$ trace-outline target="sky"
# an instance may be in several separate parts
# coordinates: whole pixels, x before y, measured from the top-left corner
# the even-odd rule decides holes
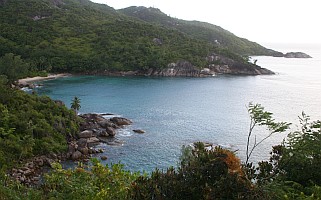
[[[236,35],[262,44],[285,43],[299,44],[304,43],[321,43],[321,27],[320,23],[321,17],[321,0],[229,0],[209,0],[185,1],[163,0],[90,0],[94,2],[106,4],[116,9],[132,6],[141,6],[158,8],[167,15],[181,19],[188,20],[195,20],[207,22],[220,26]]]

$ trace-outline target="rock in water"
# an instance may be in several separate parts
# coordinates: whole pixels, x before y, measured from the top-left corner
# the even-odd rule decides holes
[[[133,124],[131,123],[133,122],[128,119],[120,117],[114,117],[109,120],[111,121],[117,125],[119,126],[128,125]]]
[[[107,160],[107,156],[101,156],[101,160]]]
[[[136,130],[132,130],[136,133],[142,134],[146,132],[145,131],[140,129],[134,129]]]

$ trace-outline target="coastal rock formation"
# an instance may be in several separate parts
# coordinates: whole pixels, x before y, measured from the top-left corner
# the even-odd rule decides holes
[[[151,75],[156,76],[164,76],[169,77],[178,76],[195,77],[199,77],[200,75],[200,71],[197,67],[193,66],[190,62],[186,61],[179,61],[176,63],[170,63],[167,68],[160,70],[154,70]]]
[[[254,64],[250,64],[239,61],[232,60],[232,59],[216,54],[212,54],[206,58],[207,62],[211,63],[207,67],[203,68],[199,68],[195,66],[193,66],[190,62],[186,61],[179,61],[176,63],[170,63],[167,68],[161,69],[156,69],[150,70],[144,75],[151,76],[158,76],[173,77],[177,76],[192,77],[201,77],[214,76],[217,74],[222,74],[245,75],[265,75],[274,74],[274,72],[264,68],[262,68]]]
[[[242,59],[236,60],[214,53],[206,57],[208,65],[201,68],[193,65],[191,62],[184,60],[177,61],[176,63],[170,63],[164,68],[150,68],[147,70],[125,71],[112,71],[114,72],[106,71],[102,72],[94,71],[87,74],[102,74],[110,76],[151,76],[174,77],[205,77],[214,76],[218,74],[246,75],[270,75],[275,73],[252,63],[249,63]]]
[[[96,145],[102,142],[104,142],[110,145],[122,145],[122,142],[114,138],[116,134],[116,129],[120,128],[124,126],[132,123],[132,121],[128,119],[120,117],[113,117],[109,119],[104,118],[103,115],[97,114],[92,114],[90,113],[88,114],[79,115],[83,120],[80,125],[80,132],[74,137],[69,138],[68,144],[68,148],[67,153],[63,153],[59,155],[53,154],[53,153],[45,156],[41,156],[35,157],[29,160],[23,161],[26,163],[20,167],[13,168],[8,174],[12,179],[17,181],[28,186],[37,185],[41,179],[41,175],[44,171],[44,167],[53,168],[53,163],[68,160],[88,162],[91,154],[102,153],[105,151],[102,149],[98,149],[92,148]],[[108,159],[106,156],[101,156],[102,160]]]
[[[39,183],[41,179],[41,175],[43,172],[45,167],[46,168],[51,168],[53,163],[61,161],[66,159],[66,155],[63,154],[59,155],[54,154],[50,154],[46,156],[38,156],[31,159],[25,161],[25,163],[18,167],[12,168],[8,174],[12,179],[17,181],[28,186],[39,184]]]
[[[93,133],[94,132],[90,130],[86,130],[84,131],[83,131],[79,133],[78,132],[78,137],[81,138],[88,138],[92,137]]]
[[[285,56],[283,57],[288,58],[312,58],[311,56],[305,53],[301,52],[289,52],[283,55]]]
[[[77,160],[81,160],[88,159],[91,153],[92,154],[100,152],[92,148],[102,142],[109,144],[116,141],[112,139],[116,134],[116,130],[126,125],[132,124],[131,120],[121,117],[114,117],[107,119],[102,115],[93,113],[87,113],[89,114],[78,115],[84,120],[80,124],[80,132],[76,136],[75,140],[70,141],[68,147],[68,151],[66,155],[66,159]]]
[[[128,119],[120,117],[112,117],[114,118],[110,118],[110,121],[114,123],[119,126],[129,125],[132,124],[132,123],[133,122]]]

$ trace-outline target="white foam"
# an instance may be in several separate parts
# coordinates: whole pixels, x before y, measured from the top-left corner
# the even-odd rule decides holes
[[[129,137],[133,135],[133,132],[128,129],[119,129],[118,132],[118,136],[125,137]]]

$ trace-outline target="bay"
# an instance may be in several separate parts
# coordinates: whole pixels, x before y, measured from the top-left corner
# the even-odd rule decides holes
[[[275,119],[294,123],[291,130],[297,130],[298,116],[303,111],[315,119],[321,119],[321,51],[319,47],[313,46],[308,46],[304,51],[313,56],[313,59],[293,59],[266,57],[254,57],[259,65],[275,71],[277,75],[261,76],[219,76],[208,78],[167,78],[133,77],[79,76],[68,77],[44,82],[44,86],[36,90],[39,94],[62,100],[68,106],[75,95],[81,99],[81,113],[95,112],[100,113],[113,113],[134,120],[134,124],[119,131],[116,138],[124,143],[122,146],[109,146],[103,144],[99,147],[106,148],[105,154],[109,159],[103,163],[124,163],[126,169],[149,172],[156,168],[165,169],[171,166],[176,166],[179,159],[181,147],[197,141],[210,142],[234,150],[242,160],[245,156],[246,138],[250,122],[246,107],[249,102],[260,103],[269,111],[274,113]],[[262,144],[255,152],[252,158],[254,162],[268,158],[272,145],[278,144],[285,138],[286,134],[280,134],[274,136]],[[264,129],[258,128],[254,131],[258,138],[264,137],[267,133]],[[132,129],[144,129],[146,134],[135,134]]]

